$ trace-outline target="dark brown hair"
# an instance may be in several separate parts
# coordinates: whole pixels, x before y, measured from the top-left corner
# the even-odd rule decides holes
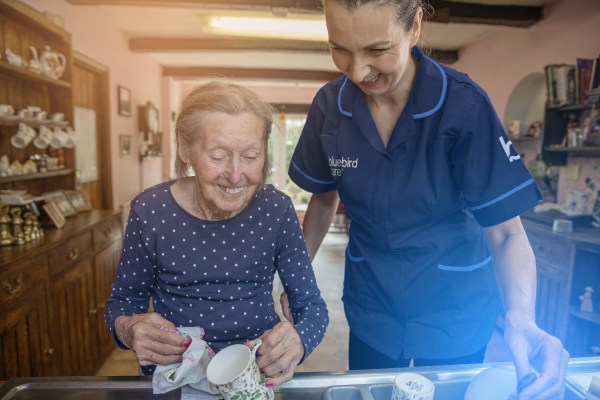
[[[405,31],[409,31],[412,27],[416,14],[419,8],[423,9],[425,21],[432,13],[431,6],[424,0],[321,0],[324,6],[326,1],[331,1],[341,5],[348,10],[352,11],[364,5],[370,4],[389,7],[394,10],[397,18]]]

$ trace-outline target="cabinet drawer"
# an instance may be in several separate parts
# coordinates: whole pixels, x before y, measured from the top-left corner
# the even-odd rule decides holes
[[[567,269],[572,263],[572,259],[574,252],[574,246],[572,245],[561,242],[559,240],[548,235],[529,235],[530,242],[537,260],[541,262],[558,266],[563,266]]]
[[[121,225],[121,221],[120,216],[116,216],[100,223],[93,229],[93,242],[94,250],[98,250],[113,242],[121,239],[122,235]]]
[[[51,274],[57,274],[70,264],[85,257],[92,252],[92,243],[91,232],[89,231],[79,235],[74,238],[55,248],[49,251],[48,256],[49,270]]]
[[[47,279],[47,271],[44,256],[39,256],[22,262],[10,264],[0,269],[0,315],[4,315],[4,311],[10,308],[20,301],[27,300],[38,291],[44,290]]]

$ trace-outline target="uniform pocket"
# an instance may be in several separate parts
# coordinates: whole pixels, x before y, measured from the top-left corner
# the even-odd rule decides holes
[[[448,306],[453,311],[454,319],[463,320],[467,320],[472,319],[490,312],[490,307],[494,307],[497,301],[497,291],[493,268],[492,256],[488,256],[480,262],[467,265],[457,265],[437,264],[438,271],[444,285],[447,295]]]

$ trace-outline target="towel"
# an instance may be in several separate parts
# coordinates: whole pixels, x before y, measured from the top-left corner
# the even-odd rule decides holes
[[[218,389],[212,384],[208,380],[206,376],[206,369],[213,353],[207,343],[203,340],[204,330],[199,327],[184,327],[178,329],[177,333],[190,338],[191,344],[184,353],[182,362],[164,366],[158,365],[154,372],[152,381],[154,394],[161,394],[182,387],[182,400],[191,395],[196,399],[214,399],[218,398]]]

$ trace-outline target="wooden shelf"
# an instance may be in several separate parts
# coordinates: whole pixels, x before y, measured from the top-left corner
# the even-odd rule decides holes
[[[597,325],[600,325],[600,312],[594,311],[591,312],[583,311],[576,307],[571,307],[570,312],[570,314],[580,319],[593,323]]]
[[[568,147],[553,145],[546,147],[546,151],[557,152],[580,153],[593,155],[600,154],[600,146],[590,146],[572,147]]]
[[[511,141],[514,142],[522,142],[533,141],[537,141],[541,139],[541,137],[519,137],[517,138],[511,138]]]
[[[65,128],[71,125],[68,121],[64,121],[58,122],[46,119],[47,120],[41,120],[33,118],[29,118],[13,117],[15,118],[0,116],[0,126],[18,126],[22,122],[33,128],[38,128],[41,126],[45,126],[51,128],[60,127]]]
[[[45,172],[17,175],[2,177],[0,177],[0,183],[5,183],[10,182],[30,180],[38,179],[42,179],[60,176],[65,176],[73,173],[74,169],[61,169],[57,170]]]
[[[53,79],[40,74],[35,73],[23,67],[17,67],[12,65],[5,62],[0,62],[0,72],[4,72],[16,76],[41,83],[47,84],[56,87],[70,89],[72,85],[68,82],[63,80],[57,79]]]
[[[568,105],[557,107],[548,107],[548,110],[559,112],[578,111],[592,108],[592,104],[575,104],[573,105]]]

